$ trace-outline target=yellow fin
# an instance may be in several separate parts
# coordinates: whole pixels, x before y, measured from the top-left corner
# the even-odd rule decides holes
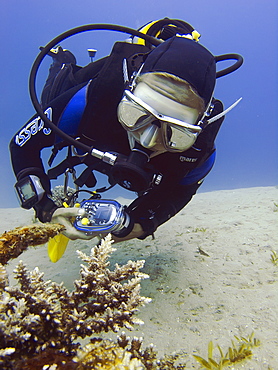
[[[62,234],[59,234],[49,240],[48,245],[48,255],[52,263],[53,262],[54,263],[58,261],[63,255],[66,249],[69,239],[70,238],[68,238]]]

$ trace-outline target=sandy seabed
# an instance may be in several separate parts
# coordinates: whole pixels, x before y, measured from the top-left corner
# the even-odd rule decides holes
[[[199,365],[192,356],[195,353],[207,359],[207,348],[209,341],[219,345],[225,353],[235,336],[248,337],[253,331],[262,344],[254,349],[252,359],[236,365],[234,369],[278,369],[278,267],[271,260],[272,251],[278,252],[278,187],[258,187],[197,194],[185,208],[156,232],[154,241],[149,237],[143,241],[134,240],[115,245],[116,249],[111,258],[111,269],[115,263],[123,264],[128,260],[145,259],[144,271],[151,277],[142,283],[142,296],[152,297],[152,302],[140,310],[138,315],[146,324],[127,334],[142,337],[144,346],[153,343],[160,355],[181,352],[188,369],[199,369]],[[30,270],[37,266],[45,273],[45,279],[51,279],[59,282],[63,281],[68,288],[73,287],[73,281],[78,278],[80,261],[75,252],[76,248],[89,254],[94,241],[71,241],[63,258],[55,264],[50,262],[47,255],[47,250],[44,246],[30,249],[8,265],[11,284],[13,284],[12,271],[21,258]],[[0,233],[16,227],[30,224],[34,212],[20,209],[1,209]]]

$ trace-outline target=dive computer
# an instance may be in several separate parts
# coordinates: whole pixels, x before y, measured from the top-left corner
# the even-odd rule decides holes
[[[45,191],[41,184],[40,180],[37,176],[33,175],[29,175],[19,180],[15,185],[16,192],[17,194],[22,208],[29,209],[31,208],[41,200],[45,192]]]

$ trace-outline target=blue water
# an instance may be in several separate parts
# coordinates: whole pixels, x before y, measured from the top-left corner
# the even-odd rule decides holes
[[[233,111],[228,114],[217,139],[217,154],[216,163],[200,191],[206,191],[247,187],[277,185],[277,153],[277,59],[277,0],[245,2],[241,0],[225,1],[219,0],[191,2],[182,0],[157,4],[155,1],[117,1],[105,0],[99,2],[88,0],[79,1],[67,0],[56,1],[14,0],[6,1],[0,0],[2,15],[0,25],[1,49],[0,118],[0,146],[1,160],[0,207],[14,207],[18,205],[13,189],[14,179],[9,160],[8,144],[11,137],[29,118],[34,112],[28,93],[28,80],[30,68],[39,48],[60,33],[77,26],[90,23],[112,23],[137,28],[149,21],[165,17],[179,18],[189,22],[202,34],[200,42],[216,55],[226,53],[241,53],[245,59],[243,67],[234,73],[218,80],[214,96],[220,98],[227,107],[240,97],[244,97],[242,101]],[[124,37],[121,34],[103,33],[77,35],[63,44],[74,52],[80,65],[86,65],[89,61],[86,48],[98,48],[97,57],[103,56],[110,52],[113,42]],[[39,77],[39,82],[43,82],[48,66],[46,62]]]

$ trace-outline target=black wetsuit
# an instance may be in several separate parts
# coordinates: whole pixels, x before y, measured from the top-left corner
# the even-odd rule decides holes
[[[103,151],[116,152],[128,156],[130,152],[127,134],[117,119],[117,106],[122,97],[124,86],[122,67],[123,58],[127,58],[129,62],[129,69],[133,69],[137,57],[149,51],[145,46],[119,42],[114,45],[111,55],[82,68],[72,65],[68,65],[70,72],[65,80],[56,81],[55,91],[49,92],[49,87],[53,86],[53,81],[47,85],[43,95],[44,109],[49,115],[52,121],[73,136],[79,136],[84,143]],[[215,154],[214,141],[224,117],[206,127],[198,137],[193,147],[181,153],[163,153],[153,158],[150,162],[157,170],[163,174],[163,179],[159,185],[154,187],[146,193],[142,194],[128,207],[128,211],[133,221],[141,225],[145,233],[143,237],[150,235],[155,231],[157,227],[179,212],[191,199],[196,192],[203,179],[212,168]],[[49,178],[53,178],[64,171],[68,167],[68,163],[64,162],[53,171],[46,174],[40,155],[42,148],[54,146],[59,146],[59,140],[53,131],[45,127],[43,122],[36,114],[16,134],[11,140],[10,147],[13,168],[18,180],[29,174],[36,175],[40,178],[47,195],[51,193]],[[95,179],[91,171],[95,170],[110,175],[111,166],[103,163],[97,159],[88,155],[82,159],[74,158],[74,164],[85,163],[89,169],[79,180],[79,185],[95,186]],[[43,199],[34,207],[38,218],[43,222],[50,221],[53,212],[57,207],[45,194]],[[215,100],[212,117],[223,110],[222,102]],[[67,90],[61,94],[60,90]]]

